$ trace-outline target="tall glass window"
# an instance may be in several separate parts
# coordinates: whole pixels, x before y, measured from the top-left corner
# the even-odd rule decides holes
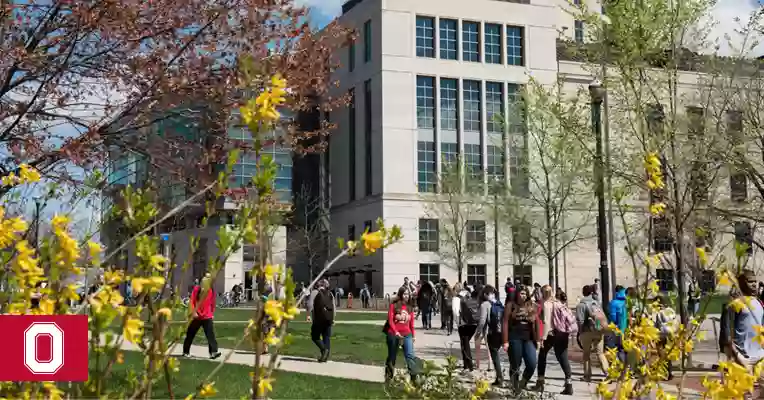
[[[478,22],[468,22],[466,21],[462,23],[463,59],[465,61],[476,62],[480,62],[480,30]]]
[[[503,105],[503,84],[498,82],[486,82],[486,108],[487,128],[488,132],[497,133],[503,133]]]
[[[417,184],[419,192],[435,192],[437,179],[436,162],[436,151],[435,143],[431,141],[423,141],[419,140],[417,149],[418,173],[418,180]]]
[[[509,65],[522,66],[524,65],[524,49],[523,43],[524,31],[523,27],[511,26],[507,26],[507,37],[506,41],[507,49],[507,62]]]
[[[475,144],[465,143],[464,148],[464,161],[466,170],[473,178],[480,179],[482,168],[482,159],[481,144]]]
[[[527,196],[529,193],[529,179],[526,172],[526,121],[524,109],[524,102],[522,96],[522,86],[517,84],[508,84],[508,129],[509,153],[508,160],[510,184],[514,194],[520,196]]]
[[[418,192],[435,192],[436,188],[437,176],[436,162],[437,158],[436,145],[434,138],[435,120],[435,81],[433,77],[417,76],[417,123],[419,130],[419,139],[417,145],[417,166],[418,170],[417,179]]]
[[[440,56],[442,59],[453,60],[457,60],[458,50],[458,24],[456,20],[448,19],[439,19],[440,37]]]
[[[440,81],[440,103],[441,107],[440,111],[441,129],[444,130],[458,130],[458,82],[456,79],[442,78]]]
[[[435,129],[435,111],[434,107],[435,97],[435,91],[434,78],[425,76],[417,76],[417,88],[416,92],[417,100],[417,127],[420,129]]]
[[[486,63],[501,64],[502,62],[501,46],[502,34],[502,29],[501,25],[495,24],[485,24],[485,59]]]
[[[481,81],[465,80],[463,82],[464,87],[463,90],[464,129],[466,132],[481,132]]]
[[[584,25],[583,21],[577,20],[575,21],[574,22],[574,33],[575,41],[578,43],[583,43],[584,41]]]
[[[418,57],[435,58],[435,46],[434,23],[434,18],[430,17],[417,16],[416,21],[416,53]]]
[[[363,31],[364,37],[364,62],[367,63],[371,61],[372,53],[372,31],[371,20],[369,20],[364,23]]]
[[[489,144],[487,147],[487,171],[489,188],[502,183],[504,178],[504,152],[500,144]]]

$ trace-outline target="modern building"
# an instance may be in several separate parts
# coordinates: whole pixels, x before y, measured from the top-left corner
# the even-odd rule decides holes
[[[443,221],[433,220],[426,207],[436,196],[437,177],[446,162],[460,154],[467,170],[484,171],[486,182],[497,180],[517,189],[527,185],[520,171],[526,149],[523,140],[502,140],[502,129],[495,121],[496,115],[513,116],[510,106],[529,77],[548,85],[562,78],[571,92],[587,86],[593,79],[581,63],[559,51],[562,42],[584,42],[584,25],[564,9],[568,3],[562,0],[350,0],[344,4],[339,23],[356,29],[360,38],[339,57],[343,66],[334,76],[341,83],[334,94],[349,93],[354,97],[350,106],[324,116],[339,127],[330,138],[329,173],[322,185],[329,187],[331,200],[331,235],[356,239],[379,218],[402,227],[404,240],[390,249],[368,256],[357,256],[340,261],[335,267],[336,283],[351,291],[367,283],[377,295],[394,293],[406,278],[436,281],[443,277],[453,284],[458,278],[454,266],[445,264],[438,252]],[[483,215],[467,227],[466,240],[476,245],[463,272],[463,281],[492,283],[496,280],[491,216]],[[599,276],[596,238],[575,245],[560,255],[560,286],[576,295],[584,284],[592,283]],[[499,282],[511,276],[527,282],[547,283],[548,271],[546,261],[519,266],[510,243],[499,248]],[[625,283],[633,275],[622,241],[615,244],[617,277]],[[601,7],[595,0],[584,0],[591,10]]]
[[[218,256],[216,241],[219,228],[231,222],[237,206],[230,196],[221,198],[215,203],[213,216],[205,221],[205,203],[210,197],[203,196],[157,228],[155,233],[160,237],[164,253],[170,256],[175,267],[173,286],[180,287],[181,292],[187,290],[193,282],[203,276],[211,259]],[[161,215],[192,197],[201,187],[201,182],[210,182],[223,165],[211,165],[200,171],[184,175],[198,179],[182,181],[162,168],[162,161],[155,158],[151,164],[143,154],[128,152],[122,148],[111,151],[108,172],[109,185],[105,193],[105,210],[110,210],[108,206],[119,199],[121,191],[128,185],[137,188],[151,187],[157,191]],[[202,149],[209,148],[216,136],[224,135],[229,139],[251,142],[252,138],[246,129],[238,124],[235,116],[220,129],[205,112],[206,108],[200,108],[193,113],[185,111],[180,116],[168,118],[152,127],[150,132],[144,132],[140,137],[155,138],[159,141],[164,137],[181,138],[191,145],[183,154],[167,154],[176,159],[193,158]],[[230,290],[236,284],[244,284],[245,288],[250,288],[252,284],[250,272],[258,260],[257,246],[250,244],[228,256],[216,282],[216,290],[220,293]],[[265,150],[279,165],[274,187],[278,200],[286,206],[291,204],[293,189],[293,156],[289,150],[277,145],[271,145]],[[247,188],[255,171],[255,155],[243,151],[234,167],[229,184],[230,189]],[[114,248],[127,238],[128,234],[125,228],[117,221],[104,218],[105,222],[102,238],[109,248]],[[277,228],[272,236],[273,260],[277,263],[287,263],[287,223]],[[119,263],[121,267],[128,268],[135,263],[134,246],[128,246],[121,256]],[[192,251],[192,240],[196,242],[196,251]],[[279,130],[275,130],[274,137],[284,133]],[[189,166],[197,165],[192,161]]]

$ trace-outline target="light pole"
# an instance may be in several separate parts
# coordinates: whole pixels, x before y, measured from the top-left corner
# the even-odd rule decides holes
[[[499,286],[500,282],[499,275],[500,270],[499,263],[499,245],[498,222],[498,191],[500,190],[500,186],[497,184],[494,189],[493,197],[494,199],[494,218],[493,223],[494,233],[493,231],[494,239],[494,256],[495,278],[495,287],[497,294],[500,293]]]
[[[598,239],[598,247],[600,258],[600,272],[601,298],[603,307],[608,307],[610,296],[610,284],[608,263],[607,229],[604,190],[604,172],[601,115],[604,98],[606,94],[605,90],[600,83],[596,81],[589,85],[589,90],[591,97],[591,107],[592,127],[595,138],[595,178],[596,192],[598,207],[597,229]]]

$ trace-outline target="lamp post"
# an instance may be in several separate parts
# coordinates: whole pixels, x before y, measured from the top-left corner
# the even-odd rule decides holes
[[[598,249],[600,257],[600,269],[601,299],[603,307],[608,307],[610,296],[610,284],[608,262],[607,228],[604,189],[604,175],[602,129],[601,118],[603,101],[606,94],[605,90],[600,83],[596,81],[589,85],[589,90],[591,97],[591,107],[592,127],[595,138],[595,167],[594,165],[596,191],[598,210],[597,226],[598,242]]]
[[[493,218],[494,252],[495,283],[495,287],[497,294],[497,298],[498,298],[500,280],[499,275],[500,270],[499,263],[499,245],[498,222],[498,192],[501,187],[498,181],[494,188],[493,198],[494,214]]]

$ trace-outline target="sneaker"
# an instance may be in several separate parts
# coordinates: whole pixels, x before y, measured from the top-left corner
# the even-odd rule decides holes
[[[191,357],[190,354],[186,353],[183,353],[182,356],[184,358],[189,358]]]
[[[212,360],[219,358],[222,354],[222,353],[218,351],[218,352],[213,353],[210,355],[210,359],[214,359]]]

